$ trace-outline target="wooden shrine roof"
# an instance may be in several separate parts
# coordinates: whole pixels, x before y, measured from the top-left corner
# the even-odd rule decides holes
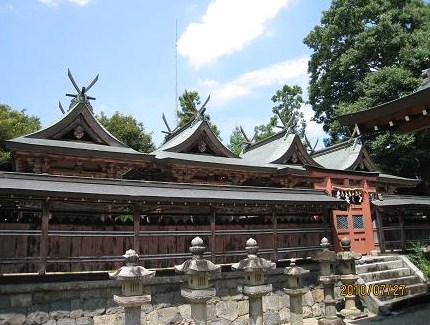
[[[154,155],[138,152],[128,147],[110,146],[84,142],[68,141],[44,139],[31,138],[23,136],[10,140],[5,141],[7,147],[14,150],[20,150],[42,152],[55,154],[59,154],[59,153],[76,156],[88,156],[107,157],[121,159],[152,160]]]
[[[415,209],[419,207],[423,207],[429,209],[430,209],[430,197],[426,196],[420,196],[398,195],[383,195],[380,199],[372,201],[372,204],[378,207],[384,208],[385,207],[398,207]]]
[[[329,169],[342,170],[350,170],[352,171],[357,170],[373,172],[377,172],[379,171],[370,158],[363,144],[357,139],[351,139],[344,142],[336,144],[326,148],[317,151],[312,154],[312,158],[322,166]]]
[[[338,117],[340,124],[344,126],[352,126],[357,125],[362,134],[371,133],[378,131],[391,130],[403,133],[409,133],[418,131],[430,127],[430,87],[423,87],[411,94],[389,102],[361,111],[354,113],[346,114]]]
[[[162,163],[171,163],[206,167],[217,168],[221,168],[235,170],[244,170],[266,172],[276,172],[281,170],[288,171],[293,174],[302,174],[306,172],[304,166],[291,164],[287,165],[254,162],[240,158],[232,158],[212,156],[170,152],[166,151],[156,151],[154,152],[157,162]]]
[[[200,153],[198,149],[194,154],[201,154],[207,156],[213,156],[235,158],[239,157],[228,149],[213,132],[208,122],[203,117],[191,120],[190,122],[176,130],[166,136],[165,142],[156,150],[156,152],[165,151],[181,153],[190,153],[190,151],[202,144],[204,145],[204,149],[202,148]]]
[[[331,208],[341,208],[345,207],[345,202],[336,198],[327,195],[324,191],[301,189],[270,188],[242,186],[208,185],[203,185],[180,183],[154,182],[143,181],[74,177],[6,172],[0,172],[0,196],[21,198],[30,197],[34,199],[38,198],[90,200],[123,200],[133,202],[171,202],[175,203],[186,202],[200,202],[204,204],[214,203],[231,204],[236,203],[256,205],[260,204],[305,205],[316,205]]]
[[[261,164],[291,164],[296,163],[300,165],[308,165],[321,166],[316,162],[314,161],[308,153],[297,134],[291,134],[285,129],[280,132],[272,136],[246,147],[242,156],[246,161]]]
[[[6,145],[9,149],[16,150],[46,152],[57,154],[70,154],[80,156],[91,155],[105,157],[111,157],[124,158],[125,154],[129,159],[131,154],[135,160],[137,158],[145,160],[151,159],[150,155],[140,153],[124,144],[107,131],[96,119],[89,104],[84,102],[77,102],[71,106],[70,110],[57,121],[50,126],[30,134],[6,141]]]

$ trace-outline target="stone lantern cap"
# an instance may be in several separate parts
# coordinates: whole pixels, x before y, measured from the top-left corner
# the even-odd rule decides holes
[[[322,249],[315,254],[314,260],[321,262],[334,262],[336,259],[336,252],[329,250],[330,244],[327,238],[325,236],[321,241],[320,245]]]
[[[248,253],[248,258],[243,259],[239,262],[232,265],[232,270],[242,270],[246,272],[264,271],[268,269],[276,269],[276,263],[270,261],[263,258],[257,256],[257,251],[258,253],[259,247],[257,241],[252,238],[247,240],[245,249]]]
[[[349,238],[348,237],[344,237],[341,241],[341,244],[343,251],[337,253],[337,258],[340,260],[345,260],[343,261],[352,260],[358,260],[362,258],[362,254],[351,251],[351,242]]]
[[[296,259],[292,258],[294,259],[291,259],[290,266],[285,268],[284,273],[285,275],[295,277],[300,277],[310,273],[310,271],[303,268],[295,265]]]
[[[195,237],[192,241],[189,249],[192,254],[192,259],[186,260],[183,264],[174,266],[176,272],[178,273],[193,274],[201,272],[207,272],[205,273],[214,272],[221,272],[221,266],[215,264],[210,261],[203,258],[203,254],[206,250],[203,240],[199,237]]]
[[[138,254],[133,250],[129,248],[123,256],[125,259],[126,266],[124,266],[112,273],[109,273],[110,278],[121,281],[140,280],[147,278],[153,277],[156,272],[148,270],[141,266],[137,265],[139,258]]]

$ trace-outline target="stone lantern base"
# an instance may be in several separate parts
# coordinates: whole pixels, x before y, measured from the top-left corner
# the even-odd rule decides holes
[[[151,295],[133,296],[122,296],[114,295],[114,301],[120,305],[126,308],[136,307],[140,307],[142,305],[146,303],[151,302]]]
[[[335,318],[321,318],[318,320],[318,324],[321,325],[345,325],[345,323],[342,319],[338,317],[333,317]]]
[[[125,308],[124,325],[137,325],[141,324],[141,305],[146,303],[151,302],[151,295],[133,296],[122,296],[114,295],[114,301]]]
[[[267,284],[263,285],[249,286],[245,285],[241,287],[238,287],[238,291],[249,297],[260,297],[269,293],[272,291],[272,285],[270,284]]]
[[[185,289],[181,289],[181,295],[185,298],[191,303],[201,303],[205,302],[216,295],[216,291],[215,288],[195,289],[183,288]]]

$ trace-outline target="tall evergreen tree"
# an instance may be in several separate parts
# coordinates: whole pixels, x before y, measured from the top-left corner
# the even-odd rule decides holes
[[[200,107],[201,103],[200,97],[197,91],[189,91],[185,90],[183,94],[179,98],[179,102],[181,110],[177,114],[179,121],[179,125],[180,127],[188,123],[192,118]],[[221,140],[219,128],[214,124],[210,122],[210,115],[204,112],[204,118],[208,121],[211,128],[215,135],[217,135]]]
[[[246,140],[240,129],[240,126],[236,125],[231,135],[230,134],[229,144],[227,145],[230,150],[237,155],[241,154],[246,144],[245,142]]]
[[[302,96],[302,90],[300,86],[296,85],[292,86],[284,85],[281,89],[277,90],[275,94],[270,98],[274,104],[272,108],[273,115],[270,118],[269,123],[256,126],[254,130],[256,133],[256,142],[275,134],[278,130],[274,129],[278,125],[283,125],[283,123],[290,123],[291,132],[296,133],[303,137],[305,132],[306,124],[303,113],[300,111],[301,107],[304,103]]]
[[[400,97],[413,91],[420,82],[420,74],[423,69],[430,67],[430,6],[423,1],[417,0],[333,0],[330,9],[323,13],[320,25],[315,27],[303,41],[313,50],[308,69],[311,77],[309,89],[309,100],[315,113],[314,118],[317,122],[323,123],[323,128],[331,135],[326,144],[338,141],[346,135],[335,119],[338,115],[368,108]],[[368,137],[366,143],[371,149],[373,157],[386,171],[395,173],[408,177],[422,177],[428,192],[430,178],[428,174],[429,151],[422,150],[430,145],[427,130],[414,135],[381,134]]]

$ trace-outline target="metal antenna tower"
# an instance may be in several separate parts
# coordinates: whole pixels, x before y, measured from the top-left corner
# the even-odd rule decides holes
[[[179,125],[178,108],[178,59],[177,52],[178,30],[178,21],[176,17],[175,26],[175,112],[174,112],[176,124]]]

